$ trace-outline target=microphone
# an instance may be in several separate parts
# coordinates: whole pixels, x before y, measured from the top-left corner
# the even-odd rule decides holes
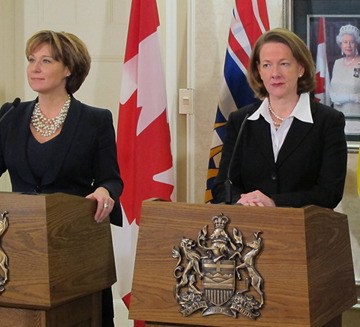
[[[231,170],[235,156],[236,151],[239,143],[239,141],[243,132],[244,127],[248,117],[250,117],[249,116],[248,112],[245,116],[243,121],[240,127],[236,140],[231,157],[230,159],[226,177],[225,186],[225,204],[231,204],[232,200],[232,182],[230,178],[231,174]]]
[[[18,106],[21,101],[19,97],[15,98],[11,105],[10,109],[8,109],[8,111],[1,117],[0,118],[0,124],[3,121],[6,116]]]

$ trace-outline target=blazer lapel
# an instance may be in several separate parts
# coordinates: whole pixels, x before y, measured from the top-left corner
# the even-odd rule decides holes
[[[46,185],[52,183],[56,178],[63,164],[65,158],[70,148],[73,141],[80,117],[82,108],[81,102],[72,97],[72,98],[68,113],[62,129],[61,134],[57,137],[61,137],[61,142],[59,142],[56,153],[54,159],[54,164],[49,167],[42,179],[41,185]]]
[[[13,142],[14,149],[18,149],[17,154],[18,158],[15,162],[17,167],[16,169],[19,175],[25,181],[31,184],[36,185],[36,180],[30,168],[28,161],[27,154],[27,150],[28,140],[30,132],[30,124],[31,116],[36,100],[29,102],[22,108],[19,106],[18,110],[25,112],[25,114],[19,114],[17,118],[18,122],[17,126],[19,130],[14,133]]]
[[[296,150],[301,142],[311,129],[314,124],[303,122],[295,118],[294,118],[293,122],[290,128],[283,144],[279,152],[277,161],[277,165],[281,165],[281,164],[292,152]]]
[[[256,139],[257,147],[257,151],[261,152],[266,160],[270,166],[274,166],[274,157],[272,145],[270,127],[268,123],[262,116],[255,121],[248,121],[249,124],[251,122],[251,127],[252,127],[250,132],[249,137],[253,137]]]

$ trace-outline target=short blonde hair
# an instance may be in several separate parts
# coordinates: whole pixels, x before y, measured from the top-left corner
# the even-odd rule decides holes
[[[27,59],[37,47],[45,43],[50,45],[52,53],[52,57],[56,60],[61,62],[70,70],[71,74],[67,79],[65,87],[68,93],[73,94],[79,89],[89,72],[91,64],[91,59],[87,48],[84,42],[79,39],[78,37],[73,34],[64,32],[56,32],[49,30],[43,30],[36,33],[27,41],[25,52]]]

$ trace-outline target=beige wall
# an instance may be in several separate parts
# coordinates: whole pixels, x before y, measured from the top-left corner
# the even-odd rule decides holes
[[[168,93],[168,106],[170,113],[172,132],[172,143],[177,175],[177,201],[185,201],[203,203],[206,180],[208,158],[217,103],[232,9],[235,0],[157,0],[160,14],[164,64],[166,68]],[[117,121],[118,105],[121,83],[121,75],[127,28],[130,0],[110,0],[102,1],[80,0],[75,1],[71,0],[53,1],[49,0],[0,0],[0,102],[12,101],[17,95],[23,99],[32,99],[34,95],[27,85],[25,74],[26,61],[24,55],[25,40],[36,31],[43,28],[71,31],[81,37],[88,45],[93,61],[90,75],[79,92],[75,94],[82,101],[111,109],[113,113],[115,125]],[[348,172],[344,199],[337,209],[347,214],[349,218],[356,275],[360,280],[360,227],[359,210],[360,202],[356,194],[356,167],[357,153],[349,153]],[[178,115],[177,100],[177,89],[187,87],[194,88],[194,115]],[[283,26],[283,0],[268,0],[271,27]],[[115,295],[115,306],[122,320],[117,320],[117,326],[126,327],[126,313],[119,298]],[[0,180],[0,191],[9,190],[9,182],[3,176]]]

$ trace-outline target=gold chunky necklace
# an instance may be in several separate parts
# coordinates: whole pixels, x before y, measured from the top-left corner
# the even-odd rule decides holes
[[[38,102],[35,104],[31,119],[31,123],[35,130],[45,137],[51,136],[53,134],[61,127],[65,120],[67,115],[71,100],[70,94],[68,98],[61,109],[58,116],[50,119],[46,118],[41,111],[40,107]]]

